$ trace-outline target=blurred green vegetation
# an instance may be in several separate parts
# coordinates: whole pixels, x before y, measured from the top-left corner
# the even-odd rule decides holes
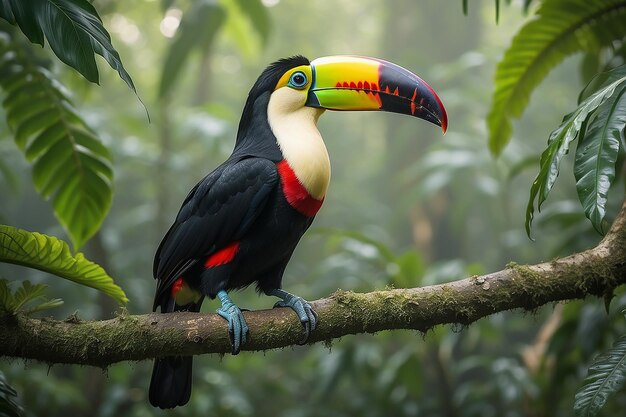
[[[99,89],[56,60],[51,68],[72,94],[73,105],[111,152],[115,175],[113,203],[101,229],[83,248],[88,258],[104,266],[126,292],[130,313],[149,312],[154,289],[151,270],[153,253],[190,187],[230,154],[247,91],[266,64],[278,58],[299,53],[312,58],[336,54],[359,54],[389,59],[421,75],[439,93],[448,111],[450,126],[445,138],[433,127],[394,114],[326,113],[318,123],[331,155],[333,179],[322,211],[296,251],[285,276],[284,287],[312,301],[340,288],[358,291],[427,285],[501,269],[507,262],[534,263],[593,246],[600,238],[580,209],[573,176],[563,174],[550,203],[535,220],[534,243],[525,236],[524,215],[530,185],[548,135],[572,109],[588,77],[580,74],[581,56],[569,57],[538,86],[524,115],[514,125],[512,141],[495,160],[488,151],[486,123],[496,64],[526,18],[520,6],[501,8],[495,25],[493,1],[472,1],[464,17],[460,2],[351,0],[305,2],[294,0],[163,0],[123,1],[95,0],[95,5],[152,119],[148,124],[144,107],[102,59]],[[575,396],[592,358],[626,332],[622,311],[626,306],[626,295],[621,291],[606,314],[601,299],[548,306],[530,315],[513,312],[494,315],[467,328],[440,327],[424,336],[407,330],[349,337],[324,345],[221,357],[205,355],[195,360],[193,397],[186,407],[167,412],[150,408],[146,398],[152,363],[121,363],[104,370],[13,361],[0,366],[26,416],[136,416],[169,415],[202,416],[571,416]],[[18,227],[67,238],[53,216],[51,206],[33,191],[30,170],[6,125],[0,123],[0,220]],[[103,294],[64,282],[53,282],[48,291],[49,298],[63,298],[65,305],[50,312],[60,319],[75,312],[84,319],[111,317],[117,306]],[[0,265],[0,277],[50,284],[50,278],[34,271]],[[273,301],[247,290],[232,297],[243,308],[269,308]],[[620,415],[626,404],[624,389],[606,405],[600,415]],[[614,186],[606,217],[613,218],[624,191]],[[572,171],[572,158],[562,161],[562,170]],[[216,31],[196,20],[205,14]],[[215,303],[204,303],[206,312],[216,308]]]

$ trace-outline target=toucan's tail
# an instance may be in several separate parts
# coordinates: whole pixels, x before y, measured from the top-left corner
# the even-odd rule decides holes
[[[168,357],[155,359],[149,391],[149,400],[152,405],[163,409],[172,408],[186,404],[189,400],[191,394],[192,380],[192,357]]]
[[[176,356],[155,359],[153,369],[149,390],[149,400],[152,406],[166,409],[184,405],[189,401],[191,393],[192,383],[192,356]],[[196,303],[191,303],[184,306],[178,306],[168,297],[161,306],[161,311],[168,313],[179,311],[184,311],[199,312],[202,301],[202,298]]]

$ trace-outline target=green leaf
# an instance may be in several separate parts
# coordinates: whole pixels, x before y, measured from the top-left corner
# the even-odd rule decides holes
[[[44,297],[48,285],[40,284],[32,284],[27,280],[23,282],[21,287],[18,287],[13,296],[13,307],[12,311],[15,312],[19,311],[26,304],[31,301]]]
[[[599,90],[620,79],[626,76],[626,65],[621,65],[613,69],[595,74],[595,75],[581,91],[578,97],[578,103],[581,103]]]
[[[226,14],[221,6],[210,0],[199,0],[194,3],[190,10],[185,13],[179,27],[175,37],[168,51],[164,65],[159,88],[159,99],[166,96],[179,78],[180,71],[185,65],[192,51],[196,49],[202,51],[206,51],[212,44],[218,31],[225,21]]]
[[[9,0],[8,4],[17,24],[25,35],[26,35],[31,42],[44,46],[44,38],[43,33],[37,22],[37,19],[32,10],[33,3],[20,0]]]
[[[9,385],[3,373],[0,370],[0,416],[5,417],[19,417],[23,415],[23,409],[17,404],[16,400],[17,396],[17,392]]]
[[[25,158],[33,164],[33,181],[36,189],[45,198],[52,197],[55,214],[71,238],[75,249],[80,248],[100,227],[111,205],[113,173],[110,153],[95,134],[78,115],[63,87],[46,69],[39,66],[18,50],[20,45],[9,43],[0,46],[0,66],[6,75],[0,78],[0,87],[10,91],[2,104],[6,111],[8,124],[15,133],[15,141],[19,148],[25,151]]]
[[[12,24],[16,24],[15,17],[13,13],[11,4],[11,0],[0,0],[0,18],[2,18]]]
[[[30,314],[59,306],[64,302],[60,299],[47,300],[45,294],[48,286],[43,284],[32,284],[27,280],[21,283],[14,293],[10,290],[8,281],[0,278],[0,309],[12,314],[19,312],[26,314]],[[35,300],[41,300],[37,304],[33,304]],[[29,303],[30,307],[24,307]]]
[[[567,56],[580,51],[592,51],[621,39],[626,35],[626,0],[552,0],[541,2],[535,18],[525,25],[517,34],[496,69],[495,81],[496,87],[493,95],[491,108],[488,116],[489,146],[493,154],[499,155],[509,141],[512,133],[511,118],[519,118],[527,105],[531,94],[548,73]]]
[[[569,152],[569,145],[577,136],[581,130],[585,131],[584,125],[588,120],[589,116],[602,104],[611,97],[618,87],[626,80],[626,76],[624,76],[597,91],[583,101],[575,111],[567,115],[560,126],[551,133],[546,150],[542,153],[540,161],[540,169],[532,185],[526,215],[526,230],[529,237],[534,213],[535,198],[537,200],[537,206],[539,210],[551,190],[558,175],[561,160]]]
[[[21,29],[31,42],[44,46],[44,35],[53,51],[61,61],[74,68],[88,80],[95,83],[99,83],[99,74],[95,59],[95,54],[101,55],[126,83],[131,90],[136,93],[136,89],[132,80],[122,63],[119,54],[113,46],[110,36],[104,27],[101,19],[96,10],[88,0],[3,0],[0,4],[0,16],[12,23],[16,22]]]
[[[64,300],[57,298],[53,299],[41,302],[29,308],[25,312],[25,314],[32,314],[38,312],[47,310],[59,307],[64,304]]]
[[[616,164],[621,142],[624,138],[624,130],[626,126],[626,82],[622,82],[619,89],[598,107],[585,131],[581,131],[575,159],[574,172],[577,181],[576,186],[579,198],[583,206],[585,213],[597,231],[602,234],[603,230],[602,222],[605,216],[608,191],[615,177]],[[622,66],[620,72],[626,76],[626,66]]]
[[[626,334],[616,341],[610,350],[601,354],[594,360],[589,369],[585,384],[576,394],[574,407],[575,415],[581,417],[591,417],[596,416],[606,402],[609,396],[621,388],[626,380]]]
[[[27,231],[4,225],[0,225],[0,261],[29,267],[53,274],[79,284],[94,288],[112,297],[122,304],[128,301],[124,292],[100,266],[86,259],[82,253],[72,255],[68,244],[54,237],[34,232]]]

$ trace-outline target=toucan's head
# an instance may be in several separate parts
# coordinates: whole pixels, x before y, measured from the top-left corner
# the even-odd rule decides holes
[[[311,62],[302,56],[295,56],[271,63],[260,76],[251,90],[241,123],[240,132],[246,127],[252,114],[252,109],[257,98],[266,95],[279,96],[280,105],[285,112],[295,111],[303,107],[334,110],[379,110],[404,114],[420,118],[440,126],[445,134],[447,127],[447,115],[444,107],[434,90],[419,77],[411,72],[395,64],[379,59],[356,56],[332,56],[315,59]]]

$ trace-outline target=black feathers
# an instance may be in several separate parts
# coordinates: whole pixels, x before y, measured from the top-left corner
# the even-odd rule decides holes
[[[244,107],[238,130],[237,139],[237,146],[241,140],[245,137],[251,124],[253,116],[253,108],[256,100],[266,93],[271,94],[274,90],[281,77],[289,70],[296,67],[304,65],[310,65],[310,61],[306,57],[299,55],[281,59],[269,65],[261,74],[251,89]],[[257,106],[255,107],[267,109],[267,106]]]
[[[161,304],[161,298],[167,295],[169,287],[176,279],[197,262],[202,261],[214,251],[243,236],[261,212],[267,201],[268,196],[278,182],[278,175],[275,164],[266,159],[251,158],[235,163],[224,164],[203,179],[191,192],[183,204],[177,218],[159,247],[155,256],[154,273],[159,282],[155,299],[154,308]]]
[[[310,64],[302,55],[277,61],[266,68],[252,88],[244,108],[233,153],[226,161],[202,179],[190,192],[185,199],[175,221],[157,249],[153,267],[154,275],[158,281],[153,310],[160,306],[161,312],[186,311],[198,312],[204,297],[214,298],[218,292],[242,288],[256,282],[258,289],[267,293],[280,287],[284,270],[301,236],[311,224],[312,218],[304,215],[292,208],[282,192],[280,176],[276,164],[284,158],[268,122],[267,109],[270,97],[281,77],[292,68]],[[191,391],[191,357],[165,357],[155,361],[149,393],[151,405],[162,408],[171,408],[185,404],[189,399]],[[201,299],[185,305],[177,305],[187,299],[177,296],[175,285],[180,277],[188,289],[201,293]],[[233,247],[232,253],[223,251]]]
[[[149,392],[149,400],[152,406],[167,409],[185,405],[189,400],[191,394],[192,378],[192,367],[193,357],[168,357],[155,359]]]

